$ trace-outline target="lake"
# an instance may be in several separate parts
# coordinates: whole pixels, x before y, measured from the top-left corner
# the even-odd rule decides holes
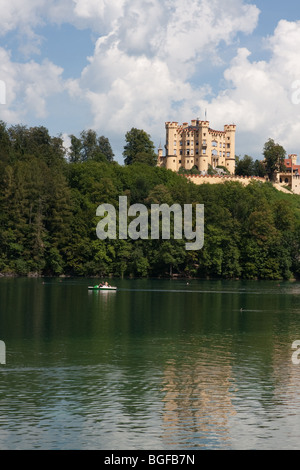
[[[292,361],[292,343],[300,338],[300,282],[264,282],[177,280],[115,280],[110,282],[119,287],[117,292],[88,291],[87,286],[95,284],[98,280],[74,279],[15,279],[1,278],[0,283],[0,339],[6,344],[6,364],[0,365],[0,449],[44,449],[155,450],[248,449],[300,449],[300,366]]]

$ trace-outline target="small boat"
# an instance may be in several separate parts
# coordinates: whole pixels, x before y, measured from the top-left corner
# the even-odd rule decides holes
[[[88,289],[91,290],[106,290],[104,291],[111,290],[115,290],[113,291],[117,290],[117,287],[111,286],[102,286],[100,287],[97,285],[93,286],[89,286]]]

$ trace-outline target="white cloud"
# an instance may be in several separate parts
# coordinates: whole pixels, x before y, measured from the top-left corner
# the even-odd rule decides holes
[[[50,96],[63,91],[64,85],[61,76],[63,70],[59,67],[45,59],[41,64],[32,61],[25,63],[17,63],[12,61],[9,53],[4,49],[0,47],[0,76],[6,86],[6,106],[1,106],[0,113],[1,111],[0,119],[10,123],[18,123],[22,122],[32,115],[39,118],[44,118],[47,114],[47,100]]]
[[[293,88],[293,84],[296,80],[300,80],[300,65],[298,60],[300,44],[300,22],[290,22],[282,20],[278,25],[272,37],[268,38],[267,43],[272,55],[268,61],[251,61],[251,52],[241,47],[224,75],[228,87],[210,102],[203,100],[200,104],[209,108],[209,114],[218,125],[229,121],[237,123],[237,141],[241,144],[238,149],[243,153],[254,152],[256,157],[261,156],[264,143],[271,137],[285,147],[288,153],[299,153],[299,131],[300,105],[293,104],[292,95],[298,91]]]
[[[178,97],[184,96],[188,98],[192,92],[190,85],[173,79],[165,63],[157,59],[150,59],[144,56],[138,57],[129,57],[113,50],[112,54],[118,65],[118,73],[113,76],[106,91],[94,91],[88,90],[86,95],[91,103],[91,109],[94,116],[94,127],[100,129],[104,127],[111,132],[123,133],[132,127],[144,128],[160,133],[164,133],[163,129],[165,116],[163,110],[170,108],[170,103]]]
[[[171,2],[172,8],[166,30],[165,36],[162,45],[162,52],[166,59],[178,73],[187,78],[195,63],[207,61],[209,62],[218,55],[217,49],[222,41],[228,44],[232,42],[236,36],[238,32],[251,33],[257,25],[259,15],[259,11],[255,5],[245,5],[243,1],[237,0],[232,0],[227,2],[216,0],[204,0],[200,1],[186,0],[185,2],[179,1]]]
[[[34,33],[35,28],[48,24],[58,24],[69,23],[80,29],[87,28],[101,34],[106,34],[113,29],[115,22],[123,13],[123,5],[126,0],[24,0],[0,0],[0,36],[3,36],[9,32],[16,31],[20,39],[20,45],[22,48],[24,40],[34,46],[30,51],[36,53],[42,38]]]
[[[74,9],[74,13],[77,18],[89,21],[89,25],[91,28],[91,22],[95,25],[101,19],[103,23],[107,23],[111,29],[114,22],[123,12],[123,7],[125,3],[125,0],[113,0],[115,1],[107,0],[72,0],[75,5]]]
[[[0,9],[1,13],[0,20],[0,34],[3,35],[12,30],[18,28],[23,31],[27,31],[30,27],[34,27],[42,23],[42,12],[45,7],[45,1],[41,0],[32,0],[28,1],[14,0],[10,0],[8,3],[7,0],[0,0]]]
[[[259,16],[259,8],[242,0],[184,0],[51,0],[12,0],[8,3],[1,0],[0,35],[12,31],[26,39],[22,44],[28,53],[37,52],[41,39],[36,33],[36,28],[49,23],[69,23],[80,29],[88,28],[98,35],[93,54],[80,76],[64,82],[62,78],[63,70],[45,58],[40,64],[32,60],[22,63],[13,62],[6,49],[0,49],[0,79],[7,83],[7,105],[0,108],[1,118],[10,122],[20,122],[30,116],[44,118],[47,114],[49,100],[67,90],[71,99],[90,104],[91,120],[82,124],[92,127],[120,142],[122,147],[125,132],[133,126],[143,128],[152,135],[155,144],[164,139],[164,121],[169,120],[186,121],[196,117],[201,110],[208,109],[208,117],[212,126],[222,128],[225,123],[235,122],[237,126],[237,152],[260,154],[265,141],[270,137],[286,146],[288,152],[297,152],[300,116],[300,105],[292,104],[293,83],[300,78],[300,22],[280,21],[273,35],[265,39],[264,43],[270,51],[269,60],[253,61],[250,46],[239,48],[228,66],[223,55],[224,43],[237,48],[243,37],[239,33],[250,34],[255,30]],[[210,83],[199,83],[196,71],[221,66],[225,69],[222,90],[212,97]]]
[[[89,65],[84,69],[81,77],[77,82],[77,86],[90,102],[93,116],[93,128],[102,129],[110,133],[123,132],[134,126],[144,128],[157,139],[164,135],[164,121],[171,119],[191,119],[191,109],[198,113],[198,101],[205,96],[210,89],[209,85],[191,86],[189,79],[200,62],[216,61],[217,54],[216,49],[222,40],[229,44],[239,31],[249,33],[256,27],[259,11],[254,5],[245,5],[242,0],[231,0],[226,3],[226,9],[222,0],[204,0],[193,1],[167,0],[163,2],[156,0],[133,0],[124,2],[119,11],[120,15],[114,22],[114,27],[109,34],[98,39],[93,56],[89,58]],[[72,83],[73,90],[76,85]]]

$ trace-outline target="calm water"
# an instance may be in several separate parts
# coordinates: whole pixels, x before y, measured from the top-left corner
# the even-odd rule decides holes
[[[6,342],[6,365],[0,365],[0,449],[102,449],[109,450],[276,449],[300,449],[300,366],[292,363],[292,342],[300,339],[300,283],[257,282],[191,281],[189,285],[182,281],[113,281],[120,289],[116,292],[89,292],[86,287],[96,281],[80,280],[0,279],[0,339]]]

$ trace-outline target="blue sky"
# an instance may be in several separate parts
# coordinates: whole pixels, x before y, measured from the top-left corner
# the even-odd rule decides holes
[[[300,105],[295,97],[300,76],[300,7],[293,1],[195,0],[49,0],[0,0],[0,78],[6,85],[6,104],[0,104],[0,118],[9,125],[19,123],[31,126],[44,125],[52,135],[63,134],[67,146],[69,134],[78,135],[84,129],[92,128],[109,138],[117,160],[123,164],[122,152],[125,141],[125,133],[133,127],[144,129],[149,133],[156,146],[164,142],[165,134],[164,123],[169,120],[188,121],[196,117],[205,118],[205,109],[212,128],[222,129],[224,124],[235,123],[237,127],[236,153],[261,158],[264,143],[271,138],[283,145],[287,152],[300,154]]]

